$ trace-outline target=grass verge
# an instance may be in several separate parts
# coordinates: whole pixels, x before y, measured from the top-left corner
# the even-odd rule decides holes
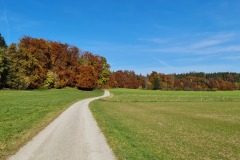
[[[113,97],[91,103],[91,109],[101,129],[104,133],[108,142],[119,160],[120,159],[149,159],[153,160],[162,159],[240,159],[240,100],[240,92],[190,92],[156,91],[128,90],[111,90]]]
[[[86,98],[98,96],[103,94],[103,91],[98,91],[86,92],[68,88],[68,89],[55,90],[50,90],[18,91],[0,91],[0,159],[6,159],[9,155],[13,154],[23,145],[46,126],[61,113],[73,103]]]

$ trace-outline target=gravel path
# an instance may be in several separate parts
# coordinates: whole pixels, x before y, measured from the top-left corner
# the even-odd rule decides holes
[[[17,152],[14,156],[10,157],[10,160],[111,160],[115,159],[115,158],[105,139],[91,113],[88,107],[88,105],[91,101],[108,96],[111,94],[106,90],[104,96],[83,100],[76,103],[69,108],[64,112],[48,126],[29,142]]]

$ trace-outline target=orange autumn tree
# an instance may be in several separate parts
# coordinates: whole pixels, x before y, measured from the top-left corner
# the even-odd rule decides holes
[[[66,44],[64,44],[57,42],[50,42],[52,54],[51,60],[52,66],[51,64],[50,71],[56,76],[55,83],[55,87],[57,88],[61,88],[66,86],[73,87],[76,85],[76,77],[78,73],[78,69],[79,63],[78,65],[79,52],[80,52],[78,48],[77,47]]]
[[[79,74],[77,77],[77,82],[76,86],[81,89],[91,90],[96,88],[100,88],[104,86],[107,83],[110,72],[109,67],[110,69],[110,66],[105,58],[101,56],[95,55],[89,52],[85,52],[80,56],[79,61],[79,66],[78,68]]]
[[[27,88],[33,89],[42,86],[46,77],[46,76],[50,62],[51,53],[51,49],[47,41],[43,39],[39,39],[28,37],[23,37],[20,41],[19,45],[18,43],[20,57],[23,62],[22,67],[26,68],[25,69],[25,76],[29,79],[29,83]]]
[[[97,79],[97,74],[98,74],[94,68],[94,67],[90,65],[87,65],[83,66],[79,66],[79,70],[80,74],[77,77],[78,80],[76,85],[79,89],[88,90],[92,90],[97,87],[98,77]]]

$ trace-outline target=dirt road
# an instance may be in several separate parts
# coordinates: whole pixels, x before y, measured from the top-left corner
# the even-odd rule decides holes
[[[108,96],[110,93],[106,90],[104,96],[100,97],[87,99],[76,103],[69,108],[64,112],[47,127],[42,131],[27,144],[18,151],[14,156],[10,157],[10,160],[111,160],[115,159],[115,158],[105,139],[91,113],[88,107],[88,105],[91,101]]]

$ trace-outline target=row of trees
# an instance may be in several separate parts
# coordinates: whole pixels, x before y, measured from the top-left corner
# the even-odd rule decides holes
[[[19,43],[14,43],[9,46],[8,47],[0,34],[0,87],[16,89],[33,89],[41,87],[52,88],[75,87],[82,89],[93,89],[103,87],[107,83],[110,72],[110,67],[105,58],[101,56],[95,55],[89,52],[82,52],[76,47],[71,45],[53,41],[28,37],[23,37]]]
[[[232,90],[236,90],[240,89],[240,73],[230,73],[226,72],[220,73],[208,73],[208,74],[201,72],[200,73],[192,72],[184,74],[171,74],[167,75],[154,71],[146,76],[136,74],[134,71],[120,71],[110,72],[110,67],[105,57],[95,55],[89,52],[82,52],[76,47],[69,44],[28,37],[23,37],[18,43],[7,46],[4,39],[0,33],[0,88],[25,89],[33,89],[41,87],[50,88],[76,87],[80,89],[92,89],[105,87],[112,88],[128,88],[135,89],[139,88],[155,90]]]
[[[174,89],[177,90],[239,90],[240,88],[240,73],[221,72],[215,73],[207,73],[207,74],[202,72],[198,73],[194,72],[189,72],[191,73],[184,74],[172,75],[175,79],[175,85]]]
[[[219,73],[208,73],[208,74],[201,72],[200,73],[192,72],[184,74],[171,74],[167,75],[154,71],[150,74],[146,76],[138,75],[133,72],[135,71],[123,71],[119,70],[110,74],[109,78],[109,82],[107,83],[110,88],[130,88],[134,89],[139,88],[154,90],[178,90],[201,91],[205,91],[228,90],[240,90],[240,73],[231,73],[227,72]]]

